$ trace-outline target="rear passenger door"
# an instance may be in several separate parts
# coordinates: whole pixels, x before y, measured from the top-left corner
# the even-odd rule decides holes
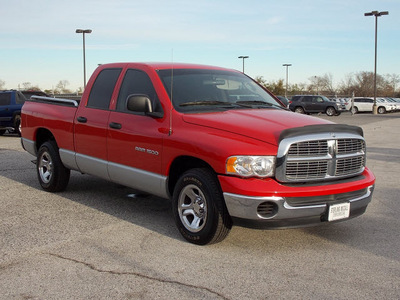
[[[81,172],[95,175],[109,180],[107,169],[107,141],[108,121],[110,113],[109,107],[113,96],[116,84],[122,69],[118,68],[103,69],[98,75],[91,89],[91,92],[85,105],[78,108],[75,121],[75,140],[76,162]]]
[[[300,101],[302,102],[304,110],[307,112],[312,112],[313,108],[312,97],[308,96],[304,96]]]

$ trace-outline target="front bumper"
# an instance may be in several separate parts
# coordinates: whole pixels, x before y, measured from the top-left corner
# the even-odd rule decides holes
[[[318,197],[318,204],[294,205],[295,201],[291,198],[279,197],[252,197],[228,193],[224,193],[225,202],[229,213],[232,218],[240,220],[241,223],[246,223],[258,227],[264,225],[268,227],[282,228],[289,227],[297,227],[315,225],[328,220],[328,211],[329,205],[347,202],[350,202],[350,218],[358,216],[364,213],[372,198],[374,186],[373,185],[365,189],[355,197],[351,197],[351,192],[348,197],[342,197],[338,200],[334,199],[336,197],[326,197],[325,203],[321,203],[324,197]],[[313,201],[312,197],[307,199]],[[339,220],[342,221],[349,218]]]
[[[341,183],[333,183],[326,185],[292,186],[285,186],[280,184],[273,180],[267,181],[263,183],[251,181],[244,185],[239,184],[240,182],[245,183],[246,179],[220,178],[222,185],[223,193],[227,209],[230,215],[236,222],[255,227],[273,227],[278,228],[299,227],[315,225],[328,221],[328,212],[331,205],[346,203],[350,203],[350,213],[349,217],[338,221],[343,221],[358,216],[364,213],[372,198],[374,187],[375,177],[367,168],[363,175],[355,180],[348,180]],[[257,193],[253,193],[256,189]],[[233,184],[236,183],[233,189]]]

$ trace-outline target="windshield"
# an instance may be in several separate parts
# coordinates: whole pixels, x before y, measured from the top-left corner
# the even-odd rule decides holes
[[[319,96],[321,97],[323,97],[321,98],[325,101],[323,102],[333,102],[331,100],[324,96]]]
[[[272,96],[251,79],[243,74],[234,72],[217,70],[189,69],[159,70],[158,73],[173,103],[174,108],[178,111],[183,112],[213,111],[230,109],[247,108],[282,108],[281,104],[276,101]]]

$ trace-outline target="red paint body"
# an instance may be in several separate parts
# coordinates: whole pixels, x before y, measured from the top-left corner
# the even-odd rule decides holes
[[[217,175],[223,192],[250,196],[268,197],[272,196],[289,197],[306,197],[345,193],[366,188],[374,184],[375,177],[367,167],[359,180],[338,183],[334,181],[320,185],[291,185],[279,183],[273,178],[243,178],[225,175],[225,164],[228,157],[234,155],[277,155],[280,133],[285,129],[315,124],[331,124],[331,122],[282,110],[254,109],[244,109],[194,114],[180,113],[173,108],[167,92],[157,73],[157,70],[173,68],[199,68],[210,69],[210,67],[189,65],[117,63],[100,66],[94,73],[88,83],[78,108],[27,101],[23,108],[22,129],[22,138],[36,142],[39,129],[46,129],[53,135],[59,148],[118,164],[127,166],[168,177],[174,161],[181,157],[191,157],[203,162],[212,168]],[[140,115],[121,113],[115,110],[118,95],[126,69],[138,69],[147,73],[159,98],[164,114],[162,118],[154,118]],[[99,73],[106,68],[123,68],[115,87],[110,105],[108,110],[93,109],[86,106],[93,85]],[[111,122],[123,124],[122,129],[118,130],[108,127]],[[139,146],[144,149],[151,149],[156,155],[135,150]],[[77,121],[77,117],[84,117],[88,120],[85,124]]]

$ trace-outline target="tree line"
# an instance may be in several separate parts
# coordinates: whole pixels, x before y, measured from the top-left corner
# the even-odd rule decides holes
[[[289,84],[287,93],[288,97],[299,94],[318,94],[330,97],[336,96],[339,97],[350,97],[353,95],[360,97],[369,97],[374,95],[374,73],[363,71],[361,72],[348,74],[340,83],[336,88],[333,83],[333,76],[328,73],[321,76],[313,76],[308,79],[310,83],[301,83]],[[400,90],[398,86],[400,82],[400,75],[396,74],[389,74],[384,76],[377,74],[377,96],[382,97],[400,97]],[[280,79],[276,81],[267,81],[261,76],[256,76],[255,80],[276,95],[285,95],[286,84],[284,80]],[[77,91],[73,91],[68,88],[69,80],[60,80],[52,90],[47,89],[43,91],[48,94],[68,94],[77,93],[81,94],[84,88],[80,87]],[[40,90],[39,86],[34,86],[29,82],[25,82],[18,88],[24,90]],[[0,79],[0,89],[4,89],[5,85],[4,81]]]
[[[339,97],[351,97],[353,94],[358,97],[370,97],[374,95],[374,73],[363,71],[361,72],[348,74],[339,84],[336,88],[333,83],[333,76],[328,73],[322,76],[314,76],[309,78],[310,83],[301,83],[289,84],[287,93],[288,97],[300,94],[318,94],[330,97],[336,96]],[[384,76],[377,74],[376,83],[377,81],[377,96],[382,97],[400,97],[400,91],[397,84],[400,82],[400,76],[397,74],[389,74]],[[255,80],[276,95],[285,95],[286,82],[282,79],[268,82],[261,76],[257,76]]]
[[[68,80],[60,80],[53,89],[49,89],[41,90],[41,89],[38,85],[34,85],[29,82],[24,82],[18,86],[18,90],[23,90],[42,91],[50,95],[59,94],[73,94],[77,93],[80,94],[83,92],[83,88],[81,87],[77,90],[74,91],[68,88],[69,83],[70,84]],[[0,79],[0,90],[5,89],[6,85],[4,81]]]

